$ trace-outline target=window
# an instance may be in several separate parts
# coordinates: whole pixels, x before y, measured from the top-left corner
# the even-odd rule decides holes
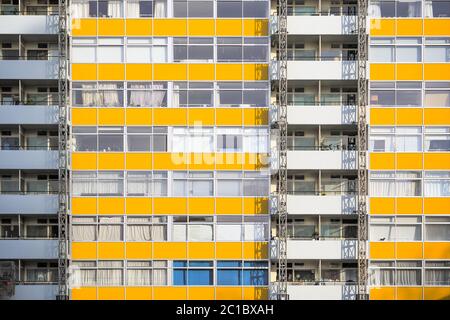
[[[127,234],[127,241],[167,241],[167,217],[153,216],[155,217],[127,217],[127,228],[126,230]]]
[[[0,219],[0,238],[3,239],[19,238],[19,226],[17,217],[7,218],[6,217]]]
[[[450,261],[425,261],[425,285],[430,286],[450,286]]]
[[[421,127],[396,127],[396,137],[395,144],[397,152],[415,152],[422,151],[422,146]]]
[[[428,216],[424,218],[426,223],[425,226],[425,241],[450,241],[450,217],[432,217]]]
[[[425,173],[424,186],[424,197],[446,197],[450,196],[450,172],[446,171],[441,172],[437,171],[429,171]]]
[[[188,285],[192,286],[199,285],[213,285],[213,261],[173,261],[173,285]]]
[[[391,0],[371,0],[369,7],[369,15],[373,17],[422,17],[421,4],[423,2],[416,0],[399,0],[395,1]]]
[[[426,127],[425,130],[424,143],[425,151],[430,152],[446,152],[450,151],[450,127]]]
[[[150,83],[138,83],[128,82],[128,107],[167,107],[167,83],[160,83],[156,82]]]
[[[450,15],[450,1],[446,0],[425,0],[424,5],[424,11],[425,17],[449,17]]]
[[[167,285],[167,261],[127,261],[127,284],[130,286],[139,286],[162,285]]]
[[[450,62],[450,38],[425,38],[424,58],[424,62]],[[450,9],[450,1],[448,1],[449,7]]]
[[[173,3],[173,7],[174,17],[184,17],[199,18],[214,17],[214,1],[209,0],[199,1],[175,0]]]
[[[371,241],[422,241],[421,228],[421,218],[416,216],[397,216],[395,217],[371,217],[370,224],[370,237]]]
[[[369,279],[372,286],[391,286],[395,285],[400,286],[418,286],[422,285],[422,278],[421,261],[372,261],[369,270]]]
[[[173,173],[173,185],[172,194],[175,196],[180,196],[184,197],[189,196],[193,197],[210,196],[214,195],[213,182],[213,172],[186,172],[180,171]]]
[[[394,133],[395,127],[371,127],[370,130],[369,151],[374,152],[393,152],[395,148],[394,140],[395,136]]]
[[[157,0],[153,1],[145,0],[127,0],[127,17],[129,18],[150,17],[154,17],[158,18],[167,16],[167,9],[166,0]]]
[[[214,241],[213,228],[213,217],[192,216],[188,217],[182,216],[173,216],[172,237],[172,241]]]
[[[370,195],[383,197],[392,196],[421,196],[422,193],[421,188],[421,173],[412,171],[399,171],[396,173],[389,171],[372,171],[370,174],[370,182],[369,187]]]
[[[214,58],[214,38],[194,37],[174,37],[173,39],[174,51],[173,56],[174,62],[179,62],[187,60],[193,60],[205,62],[212,62]]]

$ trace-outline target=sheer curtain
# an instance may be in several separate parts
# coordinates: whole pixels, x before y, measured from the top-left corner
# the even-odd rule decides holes
[[[74,241],[95,241],[96,239],[95,235],[96,233],[96,226],[94,225],[72,225],[72,236]]]
[[[123,2],[121,1],[108,0],[108,15],[109,17],[118,18],[123,16],[122,10]]]
[[[166,17],[166,1],[168,0],[155,0],[154,3],[154,17],[157,18]]]
[[[82,105],[85,106],[94,106],[98,104],[97,97],[97,92],[91,89],[95,89],[95,85],[91,84],[82,84]]]
[[[369,5],[368,11],[368,15],[372,17],[381,17],[381,13],[380,2],[371,1]]]
[[[130,18],[138,18],[140,15],[140,8],[139,1],[127,1],[127,17]]]
[[[115,195],[119,194],[123,194],[123,180],[120,174],[119,173],[109,172],[101,172],[103,173],[99,173],[98,180],[98,185],[97,189],[98,194],[111,194]]]
[[[121,222],[121,218],[117,217],[101,217],[100,220],[98,238],[99,241],[121,241],[122,239],[122,226]]]
[[[97,285],[101,286],[106,285],[120,285],[124,282],[123,281],[122,269],[99,269],[98,272],[98,278]]]
[[[410,269],[397,269],[396,274],[396,285],[421,285],[421,272],[420,270]]]
[[[74,1],[71,6],[72,16],[74,18],[84,18],[89,17],[89,1],[86,1],[80,0],[78,1]]]
[[[102,106],[120,106],[119,92],[116,84],[102,84],[100,88],[98,88],[105,91],[99,91],[99,104],[102,104]]]
[[[127,241],[151,241],[151,225],[128,225],[127,228]]]
[[[152,91],[150,90],[132,90],[128,91],[130,92],[128,104],[130,106],[139,106],[146,107],[153,106],[152,101]],[[132,89],[145,89],[147,85],[133,85]]]
[[[128,285],[135,286],[145,286],[152,285],[152,270],[150,269],[128,269],[127,272]]]
[[[153,268],[154,266],[153,275],[153,285],[166,285],[167,283],[167,267],[166,262],[160,261],[153,261]]]
[[[96,270],[94,269],[75,269],[74,272],[74,278],[76,279],[74,285],[85,286],[96,285]]]
[[[424,196],[428,197],[443,196],[450,196],[450,180],[434,180],[430,181],[425,181],[424,184]]]
[[[163,84],[153,84],[152,89],[153,87],[152,97],[152,101],[151,106],[160,107],[164,107],[165,105],[167,91],[165,89]],[[153,55],[155,51],[153,47]],[[166,59],[163,60],[166,61]]]
[[[424,4],[424,13],[425,17],[433,17],[433,10],[432,1],[425,1]]]
[[[434,285],[432,286],[439,285],[443,285],[448,286],[450,283],[450,269],[428,269],[426,270],[425,271],[425,277],[426,285]]]
[[[370,279],[370,283],[375,286],[385,286],[392,285],[394,284],[393,277],[394,273],[393,270],[383,269],[371,269],[369,275]]]
[[[213,239],[213,226],[211,225],[194,225],[190,224],[189,227],[189,241],[212,241]]]
[[[153,225],[152,228],[152,240],[155,241],[163,241],[167,240],[166,233],[166,229],[168,228],[164,225]]]
[[[395,192],[395,184],[394,180],[377,180],[371,179],[370,181],[369,188],[371,197],[372,196],[391,196],[396,193]]]

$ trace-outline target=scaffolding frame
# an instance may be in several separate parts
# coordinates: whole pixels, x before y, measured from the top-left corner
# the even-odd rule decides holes
[[[367,31],[367,17],[368,9],[367,0],[359,0],[358,3],[358,95],[358,210],[358,250],[357,254],[358,264],[358,273],[357,294],[356,298],[359,300],[368,300],[368,264],[367,251],[368,229],[367,200],[368,173],[367,162],[368,131],[367,124],[368,84],[367,75],[368,44]]]
[[[58,210],[58,293],[56,298],[59,300],[68,300],[67,272],[68,268],[68,231],[67,226],[68,198],[68,131],[67,106],[68,71],[67,52],[68,47],[67,38],[67,12],[68,0],[59,0],[58,35],[59,56],[58,73],[58,97],[59,101],[58,126],[58,176],[59,180],[58,201],[59,203]]]

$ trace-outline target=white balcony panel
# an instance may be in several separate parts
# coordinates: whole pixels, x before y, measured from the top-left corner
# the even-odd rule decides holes
[[[356,196],[350,195],[327,195],[323,196],[305,195],[288,195],[287,202],[287,208],[288,214],[306,214],[335,215],[356,214]]]
[[[0,259],[58,259],[58,240],[48,240],[34,239],[32,240],[0,240]]]
[[[287,259],[322,259],[337,260],[356,259],[357,255],[357,240],[287,240]]]
[[[58,169],[58,151],[50,150],[2,150],[0,153],[0,169]]]
[[[45,194],[40,195],[36,194],[25,195],[9,194],[0,194],[0,214],[56,214],[58,210],[58,195],[54,194],[49,195]]]
[[[18,34],[27,35],[25,34],[38,35],[57,34],[58,30],[58,16],[56,15],[47,16],[43,15],[30,16],[20,15],[2,15],[0,18],[0,34]]]
[[[357,30],[357,16],[288,16],[287,23],[288,35],[341,35],[356,34]]]
[[[47,285],[15,285],[15,295],[8,299],[13,300],[55,300],[58,292],[58,285],[51,285],[49,284]]]
[[[289,80],[355,80],[357,77],[357,65],[355,61],[288,61],[287,70]]]
[[[58,106],[44,106],[40,105],[32,106],[14,105],[16,106],[0,106],[0,124],[56,124],[58,121]]]
[[[287,288],[290,300],[356,300],[356,286],[352,285],[288,285],[288,288]]]
[[[53,58],[49,60],[0,60],[0,79],[11,79],[9,80],[18,79],[26,80],[41,79],[57,79],[58,75],[58,58]]]
[[[333,151],[325,150],[316,151],[310,150],[302,150],[300,151],[288,151],[287,156],[287,163],[288,169],[316,170],[321,169],[325,170],[330,169],[340,170],[341,169],[352,170],[356,169],[357,159],[357,152],[353,151],[331,150]]]
[[[288,106],[287,111],[288,121],[290,125],[333,125],[352,124],[356,123],[356,106]]]

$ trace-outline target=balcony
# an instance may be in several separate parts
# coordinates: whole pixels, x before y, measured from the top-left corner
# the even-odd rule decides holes
[[[288,284],[287,288],[290,300],[356,300],[357,289],[355,285],[336,284],[318,285],[300,285]]]
[[[0,259],[58,259],[58,240],[35,240],[0,240]]]

